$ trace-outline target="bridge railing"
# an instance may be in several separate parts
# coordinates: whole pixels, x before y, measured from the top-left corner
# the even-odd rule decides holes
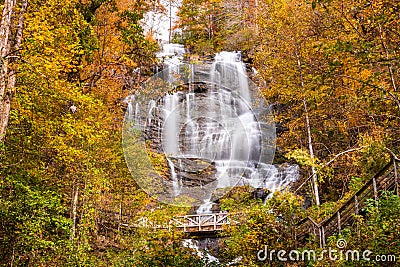
[[[174,218],[170,221],[170,225],[185,232],[200,232],[221,231],[224,225],[230,224],[230,222],[227,213],[214,213],[212,214],[203,214],[187,215]]]
[[[112,229],[129,228],[142,228],[165,229],[169,229],[174,228],[186,232],[190,233],[199,232],[203,232],[222,231],[224,225],[228,225],[231,223],[227,213],[196,214],[190,215],[178,216],[172,219],[168,222],[163,224],[159,224],[152,221],[145,217],[141,217],[137,219],[133,219],[133,216],[125,215],[121,213],[113,212],[104,212],[105,217],[109,220],[102,220],[101,225],[112,225]]]
[[[325,247],[327,238],[336,233],[340,233],[344,227],[352,224],[355,220],[355,216],[368,204],[371,199],[377,204],[378,200],[385,191],[393,191],[399,196],[399,182],[400,178],[398,172],[400,166],[398,158],[393,158],[391,162],[385,166],[382,170],[371,179],[345,203],[331,216],[319,223],[317,223],[310,218],[305,218],[297,224],[296,231],[296,239],[299,241],[303,240],[311,234],[317,237],[320,247]]]

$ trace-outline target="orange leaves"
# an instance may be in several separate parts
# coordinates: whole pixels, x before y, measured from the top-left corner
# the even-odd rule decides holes
[[[334,1],[311,4],[296,0],[282,2],[264,0],[259,2],[263,13],[258,16],[259,44],[255,58],[255,66],[267,83],[266,96],[272,101],[284,108],[277,109],[276,120],[290,130],[281,134],[278,138],[278,145],[286,149],[298,148],[303,149],[307,148],[306,115],[301,100],[305,100],[310,121],[312,138],[316,147],[315,154],[322,162],[341,152],[365,145],[359,137],[372,134],[376,130],[387,129],[387,134],[377,136],[384,145],[392,146],[389,140],[398,138],[399,131],[393,129],[398,126],[399,106],[398,83],[397,79],[398,65],[397,55],[400,40],[394,32],[398,32],[399,19],[392,15],[399,6],[389,1],[375,1],[369,5],[364,5],[364,1]],[[342,162],[336,166],[334,179],[339,183],[354,174],[359,175],[363,170],[359,167],[350,169],[352,173],[346,172],[348,162]],[[353,158],[355,166],[360,157]],[[371,159],[366,165],[374,166]],[[373,159],[379,162],[378,155]]]
[[[68,73],[72,71],[77,71],[76,67],[77,65],[75,60],[78,55],[83,53],[81,49],[78,35],[74,28],[74,21],[79,20],[80,16],[72,6],[73,2],[67,2],[60,8],[59,4],[55,2],[49,1],[45,5],[41,5],[33,10],[36,12],[28,13],[26,19],[25,40],[23,45],[25,50],[31,57],[29,63],[34,65],[37,70],[48,76],[56,77],[60,72]]]

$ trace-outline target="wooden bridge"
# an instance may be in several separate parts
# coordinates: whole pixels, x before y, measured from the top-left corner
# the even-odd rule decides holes
[[[227,213],[197,214],[192,215],[178,216],[172,219],[166,224],[158,224],[151,221],[144,217],[142,217],[132,222],[131,218],[129,216],[116,213],[107,212],[107,217],[110,220],[103,220],[99,223],[102,225],[108,225],[115,229],[115,228],[122,229],[120,228],[128,229],[141,227],[142,228],[165,229],[171,230],[173,228],[182,231],[186,233],[196,234],[205,234],[223,230],[223,226],[231,223]]]
[[[169,223],[174,227],[187,233],[201,233],[207,232],[222,231],[224,225],[229,225],[230,223],[227,213],[215,213],[211,214],[201,214],[181,216],[173,219]]]
[[[385,191],[393,191],[399,196],[399,184],[400,178],[398,175],[398,171],[400,166],[399,159],[393,158],[382,170],[371,179],[356,193],[346,202],[331,216],[319,223],[315,222],[312,218],[305,218],[298,223],[296,229],[296,238],[298,242],[302,242],[307,239],[310,235],[314,235],[317,239],[321,248],[325,246],[327,238],[337,233],[340,234],[343,228],[350,225],[355,222],[355,215],[359,214],[362,209],[369,204],[369,200],[372,199],[375,203],[376,206],[379,199]]]

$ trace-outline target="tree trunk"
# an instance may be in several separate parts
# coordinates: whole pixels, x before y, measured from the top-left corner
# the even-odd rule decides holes
[[[388,45],[385,40],[383,29],[383,26],[378,22],[379,37],[381,44],[382,47],[386,56],[386,59],[388,63],[387,68],[388,68],[390,80],[393,88],[394,92],[397,92],[397,87],[395,75],[393,69],[393,65],[390,57],[390,53]],[[372,5],[371,6],[375,17],[375,10],[372,3]]]
[[[22,0],[21,7],[18,20],[17,25],[14,25],[16,4],[17,6],[17,0],[6,0],[5,2],[0,25],[0,51],[1,61],[0,84],[0,142],[3,142],[8,124],[12,98],[16,83],[16,69],[9,66],[18,57],[17,54],[22,42],[22,38],[24,26],[24,16],[26,12],[28,4],[28,0]],[[14,27],[16,28],[14,34],[13,31]]]
[[[73,225],[71,233],[71,235],[70,239],[73,240],[75,239],[76,233],[76,229],[77,211],[77,207],[79,192],[79,187],[77,187],[75,191],[72,206],[72,215]]]
[[[169,0],[169,37],[168,42],[171,43],[172,33],[172,0]]]
[[[308,141],[308,146],[311,159],[314,160],[315,156],[314,157],[313,144],[311,132],[311,124],[310,124],[308,108],[306,99],[304,93],[305,95],[305,86],[303,73],[301,65],[301,61],[300,56],[298,50],[298,46],[299,45],[295,44],[295,53],[297,61],[298,69],[301,82],[301,85],[303,93],[303,105],[305,114],[306,126]],[[317,205],[318,207],[320,204],[319,194],[318,181],[317,173],[314,167],[315,166],[311,166],[312,176],[312,185],[314,193],[316,206]]]

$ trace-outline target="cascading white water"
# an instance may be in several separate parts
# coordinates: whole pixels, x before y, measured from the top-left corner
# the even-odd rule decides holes
[[[154,100],[150,100],[149,105],[149,110],[148,125],[151,125],[152,123],[153,116],[152,115],[153,110],[156,106],[156,102]]]
[[[127,114],[127,119],[131,120],[135,119],[133,117],[133,105],[131,101],[128,101],[127,106],[128,116]]]
[[[184,247],[192,249],[195,251],[198,257],[203,259],[207,261],[206,262],[210,263],[214,263],[215,265],[219,266],[219,260],[215,257],[213,256],[209,253],[201,249],[200,249],[198,241],[191,239],[184,239],[182,243]],[[209,265],[204,265],[207,266]]]
[[[179,190],[180,186],[179,181],[177,177],[177,175],[175,171],[175,167],[172,161],[167,157],[167,161],[170,168],[172,178],[173,190],[174,195],[177,196],[179,194]]]
[[[252,99],[254,88],[250,88],[245,66],[241,60],[241,54],[236,52],[222,52],[216,55],[214,63],[202,68],[190,65],[190,73],[182,80],[188,84],[187,88],[181,91],[169,92],[159,99],[148,101],[146,105],[148,112],[145,128],[157,129],[156,134],[151,137],[159,140],[149,140],[156,144],[160,143],[162,150],[166,155],[171,175],[173,196],[178,196],[182,190],[182,178],[176,171],[186,169],[181,159],[197,159],[208,162],[216,169],[214,189],[230,187],[240,185],[249,185],[255,188],[266,188],[272,191],[280,190],[299,177],[298,166],[277,166],[269,164],[265,158],[265,127],[260,121],[260,117],[256,110],[252,110],[252,106],[261,106],[253,104],[261,99]],[[173,45],[165,47],[164,55],[171,55],[170,59],[163,61],[167,69],[159,77],[173,85],[179,77],[180,72],[189,70],[182,62],[181,55],[185,52],[182,47]],[[196,212],[203,214],[211,212],[213,195],[213,190],[209,191],[202,197],[203,203]],[[134,117],[136,122],[140,121],[140,110],[128,102],[129,116]],[[200,80],[196,78],[195,73],[202,76]]]
[[[164,113],[163,122],[164,120],[163,132],[163,136],[162,140],[164,151],[168,156],[176,156],[178,152],[178,141],[177,143],[179,132],[180,122],[178,110],[179,101],[179,97],[177,93],[169,94],[164,97],[164,105],[163,109]]]
[[[183,55],[185,54],[185,49],[183,45],[179,44],[170,43],[168,44],[163,44],[162,47],[163,48],[161,52],[157,54],[157,58],[158,57],[160,61],[162,61],[168,71],[168,80],[172,83],[174,79],[174,74],[179,73],[179,67],[182,63],[183,59]]]
[[[158,53],[157,57],[167,56],[174,57],[179,56],[177,57],[182,57],[185,52],[185,50],[184,45],[173,43],[169,43],[167,44],[163,44],[162,47],[162,52]]]
[[[141,121],[140,114],[140,109],[139,105],[135,100],[135,95],[131,95],[126,98],[125,101],[127,104],[127,112],[126,119],[134,121],[137,125],[139,125]]]
[[[224,51],[219,53],[215,56],[215,60],[212,66],[211,73],[211,77],[212,81],[216,83],[220,87],[230,88],[234,87],[236,91],[245,102],[246,103],[250,103],[251,99],[250,98],[249,86],[247,78],[246,68],[244,64],[241,59],[241,52],[228,52]],[[240,107],[243,108],[243,106]]]

